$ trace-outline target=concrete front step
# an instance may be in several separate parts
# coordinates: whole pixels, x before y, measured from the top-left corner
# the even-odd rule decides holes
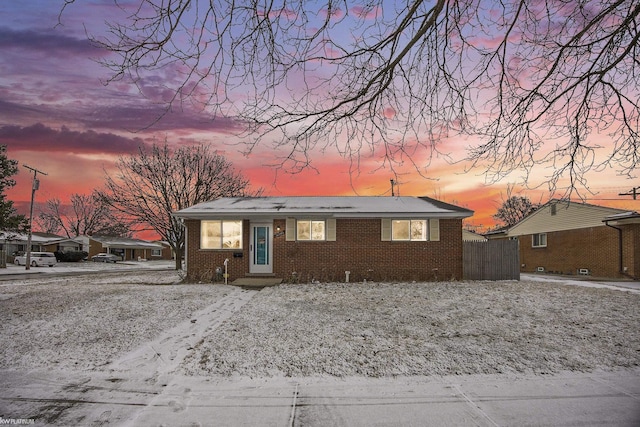
[[[266,287],[274,286],[280,284],[283,280],[282,278],[268,277],[247,277],[243,278],[239,278],[230,283],[230,284],[235,286],[239,286],[246,289],[258,289]]]

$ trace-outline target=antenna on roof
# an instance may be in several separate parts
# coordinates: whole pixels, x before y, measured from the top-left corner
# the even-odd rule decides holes
[[[390,179],[391,189],[391,196],[394,197],[395,195],[394,189],[394,185],[396,184],[394,180],[395,179]]]

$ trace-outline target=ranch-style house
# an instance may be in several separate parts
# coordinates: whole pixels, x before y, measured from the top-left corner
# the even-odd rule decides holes
[[[290,282],[338,281],[417,281],[461,279],[463,274],[462,257],[462,220],[472,215],[473,211],[427,197],[358,197],[254,197],[224,198],[198,204],[174,213],[186,226],[185,258],[187,279],[197,281],[220,281],[226,273],[228,281],[247,278],[272,278]]]

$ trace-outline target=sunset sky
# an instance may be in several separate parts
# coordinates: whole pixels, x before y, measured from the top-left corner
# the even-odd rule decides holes
[[[7,193],[21,212],[28,213],[32,173],[21,165],[25,164],[46,172],[36,196],[39,203],[56,196],[65,201],[71,193],[89,193],[103,184],[105,173],[111,171],[118,157],[134,154],[141,145],[167,141],[173,145],[204,143],[225,156],[248,178],[254,188],[264,187],[265,195],[390,195],[391,171],[374,156],[364,159],[357,174],[351,171],[350,163],[334,152],[314,153],[313,169],[292,175],[271,166],[279,155],[266,146],[245,157],[233,136],[242,125],[231,118],[212,118],[205,112],[192,109],[188,104],[162,117],[163,106],[152,99],[162,99],[163,81],[149,82],[143,95],[133,86],[118,82],[104,85],[111,73],[94,60],[109,56],[88,42],[85,30],[97,34],[105,30],[104,21],[119,14],[112,0],[79,0],[68,8],[57,25],[63,0],[0,1],[1,21],[0,30],[0,144],[7,145],[8,158],[19,160],[20,172],[16,177],[17,185]],[[546,202],[551,196],[545,183],[549,171],[542,168],[529,177],[529,185],[538,189],[522,189],[522,175],[512,174],[499,183],[488,183],[481,169],[466,171],[468,164],[450,162],[463,159],[465,148],[476,141],[452,137],[439,148],[449,157],[433,159],[423,178],[408,165],[399,177],[399,193],[404,196],[430,196],[474,210],[476,214],[466,223],[486,227],[493,225],[492,216],[505,197],[507,185],[515,185],[514,194],[525,195],[535,202]],[[640,211],[640,201],[617,195],[640,185],[640,181],[618,176],[613,169],[588,175],[591,194],[586,202]]]

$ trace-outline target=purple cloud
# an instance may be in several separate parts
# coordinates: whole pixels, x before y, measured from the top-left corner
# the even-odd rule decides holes
[[[96,55],[99,49],[93,45],[86,39],[80,39],[74,38],[57,31],[16,30],[4,27],[0,27],[0,49],[8,49],[29,50],[47,53],[49,55],[58,54],[81,55],[85,56]]]
[[[189,130],[208,131],[226,133],[242,131],[242,123],[232,118],[218,117],[214,119],[206,114],[189,111],[168,111],[160,106],[104,106],[77,116],[76,120],[90,128],[105,128],[119,130],[139,131],[143,130],[158,131]]]
[[[91,130],[80,132],[71,130],[64,126],[58,130],[47,126],[42,123],[38,123],[27,127],[8,125],[0,127],[0,144],[6,145],[13,150],[83,153],[128,154],[134,153],[142,146],[146,145],[142,138],[127,138],[111,133],[99,133]]]

